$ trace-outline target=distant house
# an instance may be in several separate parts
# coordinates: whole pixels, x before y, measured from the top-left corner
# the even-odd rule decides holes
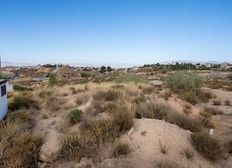
[[[7,114],[8,108],[8,103],[7,99],[6,88],[7,80],[0,80],[0,120],[2,120],[5,116]]]

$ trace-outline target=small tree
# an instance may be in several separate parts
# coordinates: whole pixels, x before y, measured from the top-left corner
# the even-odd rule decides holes
[[[49,77],[49,84],[48,85],[49,87],[53,87],[58,83],[57,78],[55,74],[50,74]]]
[[[101,66],[100,71],[102,73],[106,72],[106,67],[105,66]]]
[[[109,72],[113,70],[112,69],[109,65],[107,68],[108,73]]]

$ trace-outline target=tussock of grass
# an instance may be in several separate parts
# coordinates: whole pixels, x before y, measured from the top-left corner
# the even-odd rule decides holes
[[[11,102],[9,104],[8,108],[12,111],[18,110],[22,108],[26,109],[33,108],[39,109],[39,107],[38,102],[31,98],[30,96],[18,95],[19,96],[15,96]]]
[[[127,143],[123,143],[121,142],[117,144],[116,145],[113,150],[113,156],[116,157],[120,156],[121,155],[127,155],[130,151],[129,145]]]
[[[63,104],[65,103],[65,100],[61,98],[58,98],[54,96],[50,96],[52,97],[48,97],[47,101],[46,99],[45,107],[52,111],[57,111],[61,109]]]
[[[218,139],[215,138],[211,136],[209,136],[209,134],[205,132],[198,132],[191,135],[192,143],[195,149],[205,157],[209,159],[210,160],[217,160],[220,156],[221,158],[222,153],[221,146]]]
[[[152,101],[149,101],[145,103],[141,103],[141,104],[137,106],[136,111],[136,115],[139,116],[146,118],[153,118],[163,120],[172,124],[174,124],[184,129],[189,130],[194,132],[196,131],[200,131],[201,129],[201,125],[199,120],[190,118],[173,110],[170,106],[162,104],[163,103],[156,103]]]
[[[221,111],[215,108],[207,107],[206,107],[200,112],[200,116],[201,115],[206,118],[210,118],[213,116],[211,115],[216,115],[220,113],[221,113]]]
[[[22,85],[18,84],[14,84],[13,86],[13,90],[18,91],[28,91],[32,90],[32,89]]]
[[[77,109],[75,110],[73,110],[69,112],[68,117],[69,123],[72,125],[77,123],[80,122],[80,121],[82,117],[83,113],[81,110]]]
[[[116,100],[119,96],[118,92],[117,92],[114,90],[110,90],[112,89],[104,91],[103,90],[97,91],[95,95],[93,97],[94,100],[98,100],[98,101],[102,100],[107,101],[112,101]]]
[[[0,167],[6,168],[11,167],[23,167],[27,168],[36,167],[38,166],[37,163],[39,151],[40,146],[42,142],[42,140],[40,137],[32,135],[31,131],[30,133],[29,131],[31,127],[32,129],[33,123],[27,112],[11,112],[13,113],[8,113],[8,115],[6,119],[0,122],[0,133],[1,131],[0,138]]]
[[[221,100],[213,100],[213,105],[220,106],[221,104]]]

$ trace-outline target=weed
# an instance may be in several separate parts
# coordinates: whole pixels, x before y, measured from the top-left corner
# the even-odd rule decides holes
[[[195,149],[205,157],[209,159],[214,161],[215,160],[219,158],[222,154],[221,146],[218,139],[215,138],[211,136],[209,136],[209,134],[205,132],[196,132],[191,135],[192,143]]]
[[[166,153],[167,155],[168,150],[165,144],[162,144],[160,140],[159,139],[160,152],[165,155]]]
[[[113,156],[116,157],[120,156],[121,155],[127,155],[130,151],[129,145],[127,143],[123,143],[121,142],[117,144],[116,144],[115,148],[113,150]]]
[[[69,123],[72,124],[72,125],[77,123],[81,120],[83,113],[81,110],[78,109],[70,111],[68,115]]]
[[[19,95],[19,96],[14,97],[12,101],[9,104],[8,108],[12,111],[19,110],[21,108],[29,109],[30,107],[34,108],[39,109],[39,107],[38,102],[31,98],[32,97],[26,96]]]

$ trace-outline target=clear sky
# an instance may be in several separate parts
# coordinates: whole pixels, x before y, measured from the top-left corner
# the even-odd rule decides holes
[[[178,60],[209,61],[232,61],[232,0],[0,0],[0,53],[3,57],[3,61],[10,61],[16,63],[32,63],[36,64],[51,63],[80,63],[99,64],[108,63],[119,64],[123,63],[138,64]]]

